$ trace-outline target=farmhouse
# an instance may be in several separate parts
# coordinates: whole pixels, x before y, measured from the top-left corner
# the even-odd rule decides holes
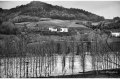
[[[61,28],[57,28],[49,27],[49,31],[54,32],[68,32],[68,28],[63,28],[63,27]]]
[[[53,28],[51,27],[50,26],[49,31],[53,32],[57,32],[57,28]]]
[[[120,37],[120,32],[111,32],[111,35],[115,37]]]
[[[58,32],[68,32],[68,28],[60,28],[60,31]]]

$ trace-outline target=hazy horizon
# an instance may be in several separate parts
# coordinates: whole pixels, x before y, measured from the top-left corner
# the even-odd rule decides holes
[[[120,1],[41,1],[47,3],[54,5],[62,6],[66,8],[76,8],[85,10],[98,15],[101,16],[105,17],[107,19],[112,19],[114,17],[119,16],[120,18]],[[13,8],[17,6],[24,5],[28,3],[30,3],[30,1],[0,1],[0,8],[7,9]]]

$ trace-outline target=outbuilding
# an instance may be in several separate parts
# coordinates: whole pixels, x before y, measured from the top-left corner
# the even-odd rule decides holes
[[[120,37],[120,32],[111,32],[111,35],[115,37]]]
[[[68,28],[60,28],[60,31],[58,32],[68,32]]]

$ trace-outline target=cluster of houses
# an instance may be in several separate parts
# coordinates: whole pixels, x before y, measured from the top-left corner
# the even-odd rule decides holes
[[[65,32],[65,33],[69,32],[67,27],[56,28],[54,27],[49,27],[49,31],[54,32],[62,32],[60,33]],[[120,32],[115,32],[111,31],[111,36],[116,37],[120,37]]]
[[[49,31],[54,32],[68,32],[68,28],[64,27],[59,28],[49,27]]]

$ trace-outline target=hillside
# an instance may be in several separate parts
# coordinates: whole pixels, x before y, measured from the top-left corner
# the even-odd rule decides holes
[[[0,19],[3,21],[9,20],[15,18],[16,16],[23,15],[32,16],[42,18],[47,18],[58,19],[67,20],[71,20],[75,19],[80,20],[97,21],[105,20],[104,19],[104,17],[99,16],[95,14],[89,12],[82,9],[68,8],[61,7],[56,5],[53,5],[38,1],[33,1],[25,5],[18,6],[14,8],[7,10],[1,9],[0,12],[0,17],[1,17]]]

